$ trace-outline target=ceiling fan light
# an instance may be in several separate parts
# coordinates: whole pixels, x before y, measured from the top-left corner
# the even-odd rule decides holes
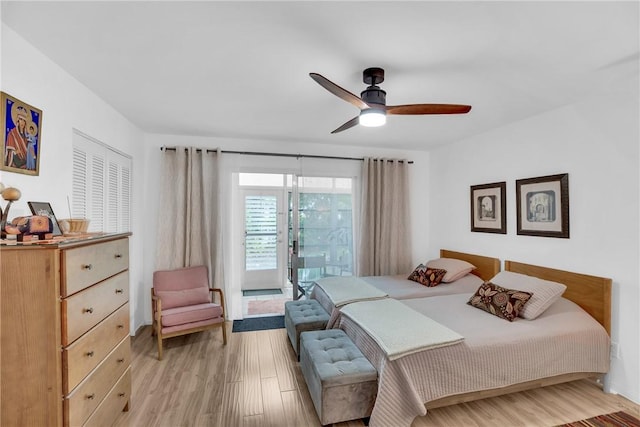
[[[378,109],[366,109],[362,110],[359,116],[359,124],[366,127],[376,127],[383,126],[386,122],[386,113]]]

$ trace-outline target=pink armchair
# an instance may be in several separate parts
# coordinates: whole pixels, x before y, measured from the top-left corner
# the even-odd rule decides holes
[[[222,327],[223,341],[225,346],[227,341],[225,322],[224,297],[221,289],[209,287],[207,266],[196,266],[172,270],[158,271],[154,272],[152,293],[152,308],[153,316],[152,333],[157,335],[158,353],[158,359],[162,360],[163,351],[162,340],[168,338],[202,331],[218,327]],[[216,292],[219,297],[219,304],[214,302]]]

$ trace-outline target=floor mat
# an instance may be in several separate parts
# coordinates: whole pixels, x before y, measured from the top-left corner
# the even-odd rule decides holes
[[[249,318],[241,320],[234,320],[232,332],[244,332],[260,330],[277,329],[284,328],[284,316],[269,316],[267,317],[263,317]]]
[[[280,289],[260,289],[256,290],[243,290],[243,296],[256,296],[273,295],[282,294],[282,290]]]
[[[284,306],[285,302],[291,300],[284,298],[278,298],[280,299],[262,300],[254,300],[248,301],[247,306],[247,315],[262,315],[277,314],[284,315]]]

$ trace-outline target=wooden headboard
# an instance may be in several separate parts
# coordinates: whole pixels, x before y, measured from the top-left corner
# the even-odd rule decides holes
[[[610,336],[611,332],[611,294],[612,280],[608,278],[593,276],[538,266],[507,260],[505,263],[505,270],[537,277],[543,279],[561,283],[567,286],[566,292],[562,296],[576,303],[598,321],[605,329]]]
[[[478,255],[441,249],[440,252],[440,257],[445,258],[451,258],[463,260],[472,264],[477,267],[471,273],[487,281],[494,277],[500,270],[500,260],[497,258],[489,257]]]

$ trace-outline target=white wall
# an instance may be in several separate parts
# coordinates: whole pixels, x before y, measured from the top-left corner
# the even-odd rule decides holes
[[[56,216],[60,218],[68,218],[67,196],[71,197],[72,174],[72,137],[74,128],[133,157],[132,239],[130,244],[131,312],[135,312],[139,299],[134,289],[140,284],[142,251],[141,220],[141,201],[143,168],[141,141],[144,135],[125,118],[9,28],[2,23],[1,45],[2,59],[1,64],[2,70],[0,84],[1,90],[29,104],[42,110],[40,166],[39,177],[1,171],[0,180],[4,185],[18,188],[22,193],[21,199],[12,205],[9,218],[31,214],[26,201],[49,201]]]
[[[164,135],[146,135],[145,142],[146,157],[148,164],[146,171],[146,180],[150,189],[159,181],[161,152],[159,147],[192,146],[202,148],[219,148],[223,150],[336,156],[353,157],[372,156],[376,157],[405,158],[414,162],[410,167],[411,203],[411,218],[414,232],[412,241],[413,261],[416,264],[427,259],[428,248],[425,243],[428,239],[429,229],[423,225],[428,221],[428,210],[424,195],[429,178],[427,171],[429,154],[425,152],[386,149],[371,149],[338,145],[276,143],[269,141],[236,140],[230,139]],[[301,170],[305,173],[322,170],[326,173],[338,176],[361,166],[347,161],[321,161],[303,158],[300,162],[293,158],[233,155],[231,171],[245,170],[256,167],[255,171],[289,173],[293,170]],[[155,262],[156,218],[151,216],[145,226],[145,252],[144,267],[145,289],[142,294],[149,295]],[[230,292],[239,291],[231,266],[225,254],[225,285],[228,310],[231,318],[239,318],[238,305],[228,305],[231,298]],[[159,195],[157,191],[145,191],[144,205],[151,213],[163,208],[159,204]],[[150,324],[151,319],[150,302],[145,302],[144,316],[135,318],[136,325]],[[225,248],[232,250],[233,237],[228,233],[225,237]],[[231,230],[229,225],[225,231]],[[229,168],[224,168],[229,173]]]
[[[639,109],[637,70],[630,78],[613,83],[605,90],[587,97],[583,101],[431,152],[430,170],[431,186],[430,253],[435,256],[438,248],[443,247],[588,274],[613,278],[612,313],[612,340],[620,345],[620,359],[613,359],[608,382],[611,389],[640,403],[640,321],[638,310],[640,300],[639,251]],[[515,180],[565,172],[569,174],[570,226],[570,239],[518,236],[516,232]],[[470,185],[507,181],[507,235],[470,232]]]

